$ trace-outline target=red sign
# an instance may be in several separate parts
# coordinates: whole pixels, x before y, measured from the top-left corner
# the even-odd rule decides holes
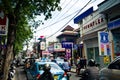
[[[8,19],[5,15],[3,11],[0,11],[0,35],[7,35],[8,25]]]

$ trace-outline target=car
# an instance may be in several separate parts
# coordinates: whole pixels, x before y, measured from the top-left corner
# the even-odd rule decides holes
[[[54,80],[67,80],[67,74],[65,74],[65,71],[60,68],[56,63],[52,62],[42,62],[38,61],[40,62],[36,62],[32,65],[31,65],[28,73],[29,73],[31,74],[27,76],[29,77],[31,75],[33,79],[30,80],[37,80],[35,79],[39,77],[37,76],[41,76],[39,75],[43,74],[44,70],[43,69],[45,65],[46,64],[50,64],[51,67],[50,72],[53,74]],[[28,80],[29,80],[29,79],[28,78]]]
[[[26,72],[27,68],[28,70],[31,65],[32,64],[35,62],[35,58],[32,58],[26,57],[24,63],[24,69]]]
[[[55,60],[58,65],[63,69],[63,67],[64,59],[58,58],[55,59]]]
[[[120,80],[120,56],[118,57],[116,57],[107,67],[103,68],[99,71],[99,80]]]

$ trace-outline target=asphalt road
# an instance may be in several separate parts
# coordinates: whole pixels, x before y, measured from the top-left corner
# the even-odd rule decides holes
[[[13,79],[14,80],[27,80],[25,73],[23,69],[23,67],[17,67],[16,69],[16,73]],[[70,80],[79,80],[80,78],[80,77],[75,75],[77,74],[73,72],[71,72],[71,75]]]

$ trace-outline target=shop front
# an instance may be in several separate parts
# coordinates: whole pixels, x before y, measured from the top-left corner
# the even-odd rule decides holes
[[[119,56],[120,56],[120,19],[118,19],[113,21],[112,21],[108,23],[108,27],[112,34],[113,40],[112,38],[113,44],[113,51],[114,57]]]
[[[90,59],[94,59],[98,64],[100,62],[99,57],[99,53],[98,42],[98,38],[96,37],[91,39],[85,40],[84,41],[84,48],[86,49],[85,52],[86,50],[87,59],[89,60]],[[96,36],[97,36],[97,35],[96,34]]]

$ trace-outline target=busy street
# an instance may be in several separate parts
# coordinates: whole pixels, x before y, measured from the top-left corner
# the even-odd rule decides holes
[[[27,80],[27,78],[23,68],[23,66],[21,67],[17,67],[16,69],[16,73],[13,79],[14,80]],[[80,76],[76,76],[75,69],[74,67],[71,72],[71,75],[70,80],[79,80],[80,78]]]
[[[0,0],[0,80],[120,80],[120,0]]]

